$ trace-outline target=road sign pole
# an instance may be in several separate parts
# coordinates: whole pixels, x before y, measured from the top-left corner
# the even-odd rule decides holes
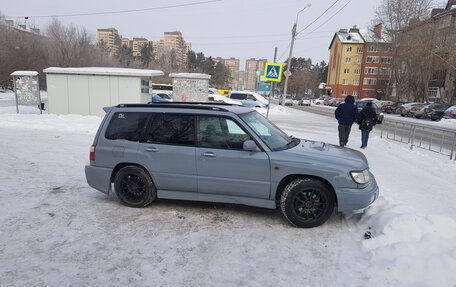
[[[274,97],[275,93],[275,82],[272,82],[271,86],[272,86],[271,88],[271,92],[269,98],[269,103],[268,105],[266,118],[268,118],[269,114],[270,107],[271,103],[271,97]],[[275,46],[274,59],[274,63],[276,62],[277,52],[278,48],[276,47]]]

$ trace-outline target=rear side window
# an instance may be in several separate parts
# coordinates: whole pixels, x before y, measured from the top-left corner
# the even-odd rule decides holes
[[[191,115],[167,114],[163,115],[158,115],[152,119],[148,133],[146,138],[147,142],[152,143],[174,144],[179,145],[184,145],[195,146],[195,116]]]
[[[125,112],[119,112],[114,114],[109,125],[105,135],[106,138],[112,140],[118,140],[139,141],[142,132],[145,129],[148,115],[147,113]]]
[[[245,94],[241,94],[233,93],[235,94],[231,94],[230,97],[230,98],[235,99],[241,100],[245,100],[247,99],[247,95]]]

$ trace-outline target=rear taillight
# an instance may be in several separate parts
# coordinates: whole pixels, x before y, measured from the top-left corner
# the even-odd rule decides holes
[[[400,107],[400,109],[405,109],[405,107]]]
[[[386,108],[389,109],[392,107],[388,105],[387,104]]]
[[[435,112],[435,109],[431,109],[430,112],[433,113]]]
[[[90,161],[94,161],[95,159],[95,152],[96,146],[94,145],[92,145],[90,149]]]
[[[421,111],[422,109],[423,108],[418,108],[418,111]]]

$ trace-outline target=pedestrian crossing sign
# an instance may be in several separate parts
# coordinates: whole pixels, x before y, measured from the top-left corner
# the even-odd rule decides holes
[[[282,64],[274,63],[266,63],[264,77],[266,81],[273,81],[280,82],[282,78],[283,70],[283,66]]]

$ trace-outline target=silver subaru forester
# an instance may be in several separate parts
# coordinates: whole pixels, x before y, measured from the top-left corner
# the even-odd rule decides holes
[[[365,208],[378,198],[379,190],[374,176],[370,173],[368,163],[364,155],[358,151],[329,144],[290,137],[260,114],[248,108],[221,104],[189,103],[156,103],[152,104],[123,104],[113,107],[105,108],[106,114],[99,128],[90,151],[90,164],[84,168],[89,186],[107,194],[113,188],[120,201],[129,207],[145,207],[158,198],[229,203],[234,203],[273,209],[280,208],[285,218],[294,225],[307,228],[319,226],[329,219],[335,208],[342,212]]]

